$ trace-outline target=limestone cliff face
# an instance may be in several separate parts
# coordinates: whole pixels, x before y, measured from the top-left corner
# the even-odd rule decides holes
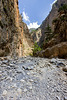
[[[41,29],[42,36],[39,42],[40,46],[45,40],[45,37],[46,33],[45,35],[46,27],[49,25],[51,28],[53,32],[54,30],[54,25],[52,23],[53,20],[57,17],[58,13],[58,9],[59,9],[61,5],[66,4],[67,4],[67,0],[57,0],[57,1],[54,5],[53,3],[52,9],[47,17],[42,23],[40,27]]]
[[[22,22],[21,24],[22,20],[22,19],[20,15],[19,14],[18,4],[18,0],[0,0],[0,56],[5,56],[9,55],[16,56],[20,56],[18,57],[22,56],[23,48],[23,31]]]
[[[61,3],[60,0],[59,0],[56,2],[59,3],[60,3],[62,4],[57,11],[57,15],[56,18],[52,19],[52,21],[53,26],[54,30],[52,33],[51,29],[52,25],[51,24],[51,28],[46,22],[48,21],[48,22],[50,23],[51,21],[50,19],[49,22],[48,20],[46,21],[45,19],[45,26],[46,24],[47,26],[43,29],[44,26],[42,26],[42,32],[44,32],[42,35],[41,39],[42,39],[40,42],[40,46],[42,42],[43,44],[43,50],[38,52],[35,54],[34,53],[35,56],[46,57],[58,57],[67,58],[67,4],[62,3],[64,2]],[[54,7],[56,4],[53,5],[53,6]],[[61,0],[62,2],[63,0]],[[63,1],[67,1],[65,0]],[[47,19],[48,17],[49,17],[48,15]]]
[[[31,36],[35,44],[36,41],[38,43],[40,40],[41,35],[42,36],[41,32],[41,28],[39,28],[37,29],[32,32],[31,31]]]
[[[29,31],[27,25],[24,23],[23,24],[23,56],[30,56],[28,55],[32,54],[33,50],[32,52],[33,42],[30,32],[29,34]]]

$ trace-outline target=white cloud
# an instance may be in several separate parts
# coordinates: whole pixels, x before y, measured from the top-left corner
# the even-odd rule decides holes
[[[53,4],[57,2],[57,0],[55,0],[52,4],[50,4],[52,8],[52,6]]]
[[[26,14],[24,10],[23,13],[23,20],[27,21],[28,22],[31,24],[29,24],[27,25],[29,29],[32,28],[37,28],[41,25],[38,25],[38,22],[37,22],[30,23],[30,22],[29,17],[27,14],[27,12]]]
[[[37,22],[32,22],[34,23],[29,23],[31,24],[27,25],[29,29],[32,28],[37,28],[41,26],[37,24],[39,23]]]
[[[23,10],[23,20],[30,22],[29,18],[27,14],[27,12],[26,14]]]

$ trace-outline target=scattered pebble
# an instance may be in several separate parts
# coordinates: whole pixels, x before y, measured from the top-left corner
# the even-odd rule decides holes
[[[6,96],[7,95],[7,91],[5,89],[3,92],[3,96]]]
[[[67,97],[64,97],[64,100],[67,100]]]
[[[31,79],[28,81],[33,82],[33,80]]]
[[[54,58],[53,57],[50,61],[50,63],[52,63],[56,64],[57,62],[58,61]]]
[[[17,91],[20,95],[22,92],[23,91],[19,88],[18,87]]]
[[[25,80],[21,79],[20,82],[25,82]]]
[[[57,67],[65,67],[65,64],[61,62],[59,63],[57,63]]]
[[[31,86],[28,88],[32,90],[32,86]]]
[[[67,72],[67,67],[63,68],[63,71],[66,72]]]
[[[0,58],[0,100],[55,100],[55,99],[57,100],[67,100],[67,95],[66,97],[67,91],[67,76],[65,75],[67,72],[65,68],[66,68],[67,61],[62,59],[56,59],[54,58],[50,60],[51,59],[44,58],[25,57],[21,58],[12,60],[14,59],[5,59],[1,60]],[[58,65],[59,68],[55,67]],[[62,92],[63,94],[63,99],[62,98]]]
[[[27,89],[25,87],[24,92],[27,92]]]

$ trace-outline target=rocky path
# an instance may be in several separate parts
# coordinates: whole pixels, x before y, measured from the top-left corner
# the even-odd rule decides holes
[[[0,58],[0,100],[67,100],[67,72],[66,72],[67,70],[65,70],[65,73],[62,69],[67,67],[67,60],[63,59],[52,59],[38,58],[26,57],[22,57],[24,58],[17,59],[11,60],[13,59],[5,58]]]

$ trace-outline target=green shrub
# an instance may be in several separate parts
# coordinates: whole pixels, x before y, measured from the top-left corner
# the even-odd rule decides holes
[[[2,29],[3,27],[3,25],[1,21],[0,20],[0,25]]]
[[[45,43],[48,43],[49,40],[47,39],[46,38]]]
[[[57,22],[58,20],[58,18],[57,18],[53,20],[52,23],[53,24]]]
[[[33,53],[28,54],[33,57]]]
[[[49,23],[46,28],[46,32],[44,33],[51,33],[52,31],[50,25],[49,27]]]
[[[4,4],[4,0],[2,0],[3,5]]]
[[[63,11],[66,13],[67,11],[67,4],[62,5],[59,9],[58,12]]]
[[[67,17],[63,16],[60,17],[61,21],[63,21],[67,20]]]
[[[41,51],[41,49],[36,42],[35,42],[33,50],[33,53],[38,53],[36,52]]]

